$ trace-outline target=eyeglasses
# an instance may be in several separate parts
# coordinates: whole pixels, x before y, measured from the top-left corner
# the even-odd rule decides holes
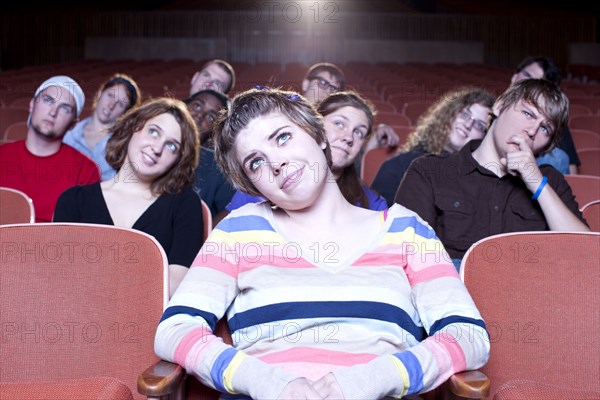
[[[463,109],[459,111],[458,115],[466,124],[467,126],[471,121],[472,123],[472,127],[476,130],[484,134],[487,130],[488,124],[485,122],[481,120],[474,118],[470,112],[466,109]]]
[[[332,93],[337,91],[340,89],[325,79],[320,77],[316,77],[311,80],[316,80],[317,84],[320,89],[326,90]]]

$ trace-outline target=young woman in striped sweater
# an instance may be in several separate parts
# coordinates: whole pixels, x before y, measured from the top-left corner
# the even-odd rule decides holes
[[[249,193],[266,197],[272,203],[248,204],[230,214],[215,227],[169,304],[156,333],[155,350],[160,357],[179,364],[207,385],[225,393],[224,398],[282,399],[331,398],[375,399],[429,391],[445,381],[453,373],[482,366],[488,359],[489,341],[483,320],[433,230],[414,213],[397,204],[385,211],[373,211],[353,205],[345,199],[330,170],[331,154],[321,117],[305,99],[295,93],[273,90],[251,90],[237,96],[228,112],[222,114],[214,129],[216,161],[235,185]],[[233,337],[233,347],[212,334],[216,323],[226,317]]]

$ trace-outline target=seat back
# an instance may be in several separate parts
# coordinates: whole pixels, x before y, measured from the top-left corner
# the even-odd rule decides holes
[[[363,156],[361,162],[361,169],[360,176],[366,185],[370,186],[376,175],[381,165],[385,161],[396,153],[397,149],[383,147],[379,147],[368,150]]]
[[[569,123],[569,127],[572,129],[580,129],[592,131],[596,133],[600,133],[600,115],[575,115],[570,118]]]
[[[153,237],[139,231],[104,225],[43,223],[42,224],[0,226],[0,276],[2,343],[0,347],[1,381],[8,382],[56,381],[93,378],[101,376],[115,378],[126,384],[136,398],[142,398],[137,392],[137,377],[145,368],[158,361],[153,349],[155,332],[168,298],[168,273],[166,256],[163,249]]]
[[[204,226],[203,229],[203,243],[207,239],[213,227],[212,216],[211,211],[209,207],[205,202],[204,200],[201,200],[202,212]]]
[[[581,164],[578,168],[580,174],[598,176],[600,176],[600,148],[595,149],[585,149],[576,151],[581,162]]]
[[[571,188],[580,209],[586,204],[595,200],[600,200],[600,176],[584,175],[565,175],[564,177]]]
[[[587,222],[591,230],[595,232],[600,232],[600,200],[596,200],[583,205],[582,210],[583,216]]]
[[[600,391],[600,335],[595,334],[600,323],[600,270],[598,263],[600,248],[600,234],[593,233],[537,232],[521,232],[492,236],[475,243],[466,254],[461,265],[461,276],[483,317],[490,335],[491,347],[489,362],[481,369],[490,379],[492,396],[503,383],[517,378],[581,390]]]
[[[27,135],[28,127],[26,121],[18,121],[8,126],[4,132],[3,140],[6,142],[9,142],[26,139]]]
[[[589,149],[594,148],[600,148],[600,134],[592,131],[581,129],[571,129],[570,131],[574,143],[577,150]]]
[[[35,212],[32,199],[28,195],[21,191],[12,188],[0,187],[0,225],[26,223],[35,223]]]

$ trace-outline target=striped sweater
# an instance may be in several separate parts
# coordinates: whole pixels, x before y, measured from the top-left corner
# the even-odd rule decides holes
[[[366,240],[363,248],[348,256],[339,255],[334,241],[305,248],[286,240],[274,227],[272,210],[265,204],[249,204],[233,212],[213,230],[166,309],[158,328],[155,341],[155,350],[159,357],[179,364],[205,384],[222,392],[257,399],[276,399],[287,383],[300,376],[315,381],[332,371],[347,399],[376,399],[388,396],[400,397],[433,389],[455,372],[478,368],[486,362],[489,354],[489,339],[480,315],[439,240],[431,228],[414,213],[397,204],[381,213],[381,230],[377,237]],[[212,334],[216,322],[225,315],[232,332],[233,347]]]

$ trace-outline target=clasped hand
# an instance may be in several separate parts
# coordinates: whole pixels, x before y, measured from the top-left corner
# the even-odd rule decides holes
[[[520,177],[524,182],[529,190],[534,193],[541,181],[543,176],[536,162],[536,160],[532,150],[528,144],[525,138],[519,135],[514,135],[509,141],[519,146],[519,150],[508,152],[505,158],[501,158],[500,161],[509,174]]]
[[[291,381],[285,386],[278,398],[278,400],[289,400],[304,399],[317,400],[322,399],[341,400],[345,399],[339,385],[333,374],[329,373],[317,381],[313,382],[305,378],[298,378]]]

